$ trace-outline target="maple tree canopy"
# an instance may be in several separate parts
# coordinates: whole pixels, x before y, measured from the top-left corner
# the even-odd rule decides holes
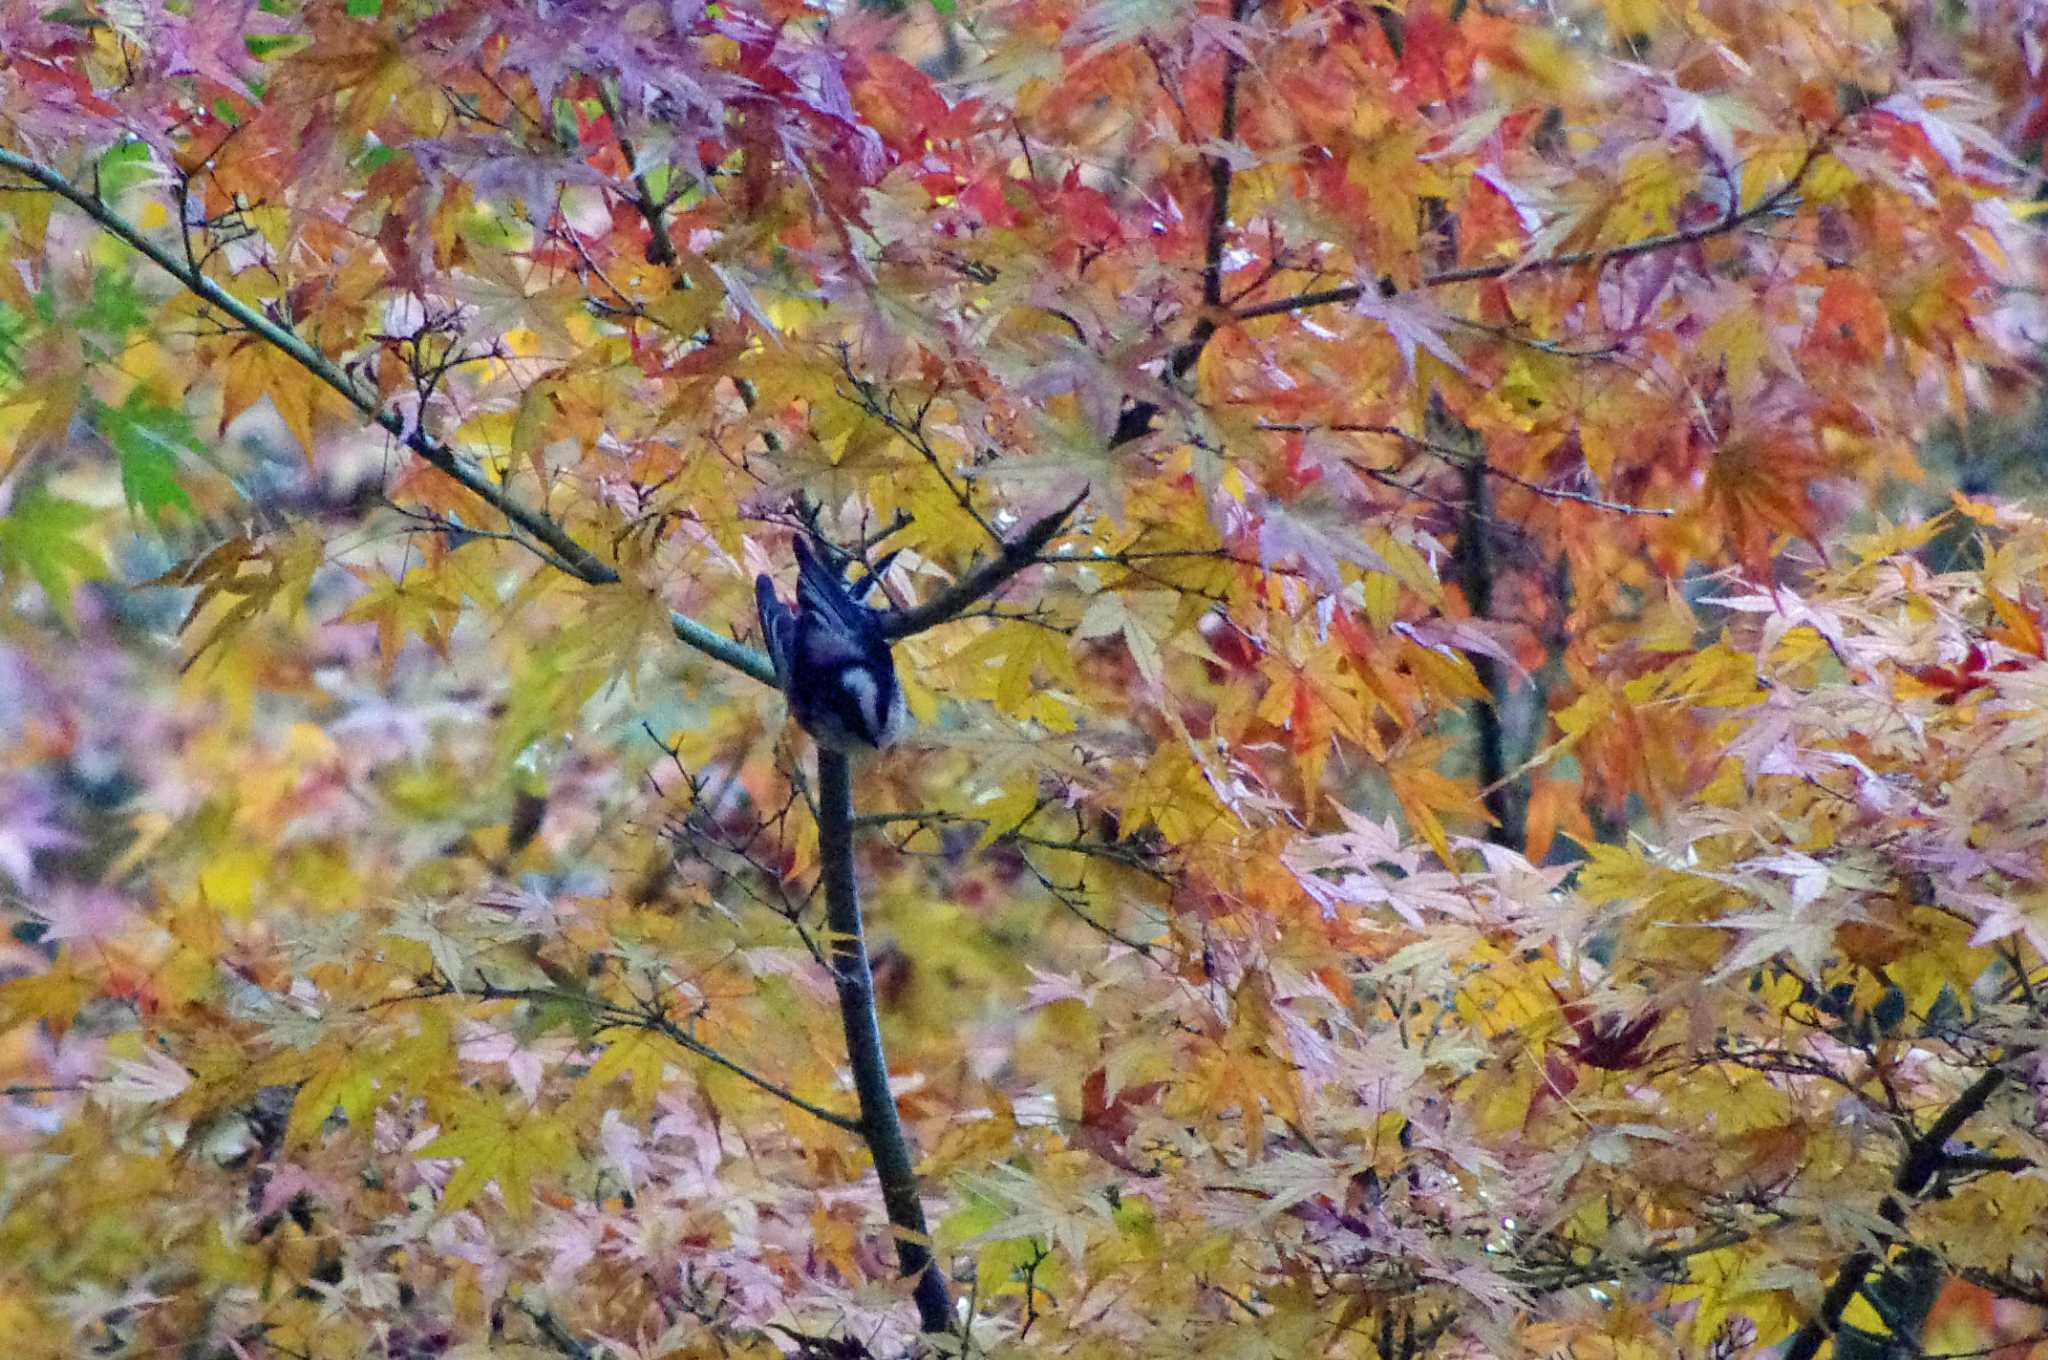
[[[2048,1330],[2048,523],[2026,500],[2048,323],[2045,0],[904,0],[0,0],[0,1117],[0,1331],[11,1354],[291,1360],[451,1356],[1643,1357],[2022,1356]],[[799,537],[873,570],[915,729],[883,754],[823,753],[789,717],[754,616],[757,575],[790,596]]]

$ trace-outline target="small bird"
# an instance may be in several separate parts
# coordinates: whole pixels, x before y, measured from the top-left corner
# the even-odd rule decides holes
[[[854,588],[801,537],[794,542],[799,571],[796,609],[785,606],[766,573],[756,577],[757,607],[765,644],[795,720],[822,746],[844,752],[886,749],[902,734],[908,723],[907,708],[888,642],[876,611],[861,601],[894,557],[885,558]]]

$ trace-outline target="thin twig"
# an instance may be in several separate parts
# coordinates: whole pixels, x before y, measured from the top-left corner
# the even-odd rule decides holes
[[[693,1036],[662,1014],[618,1005],[596,996],[563,988],[506,986],[485,981],[458,989],[451,980],[441,979],[438,983],[372,1003],[372,1007],[461,996],[484,1001],[506,1000],[579,1006],[599,1022],[598,1029],[639,1029],[657,1034],[798,1109],[847,1132],[862,1133],[862,1121],[808,1101],[787,1088],[755,1072]]]
[[[1276,433],[1324,431],[1330,433],[1377,435],[1396,439],[1413,448],[1460,469],[1472,468],[1546,499],[1572,503],[1612,513],[1668,519],[1676,513],[1673,508],[1644,506],[1611,500],[1585,493],[1536,483],[1483,460],[1473,458],[1463,451],[1389,425],[1339,422],[1332,423],[1262,421],[1256,426],[1260,431]]]

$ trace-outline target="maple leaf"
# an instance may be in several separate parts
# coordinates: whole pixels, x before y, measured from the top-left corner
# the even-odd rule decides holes
[[[41,587],[53,610],[68,623],[73,615],[72,591],[78,583],[106,576],[106,565],[92,538],[100,520],[91,507],[49,494],[38,487],[17,499],[0,521],[0,570],[26,574]]]
[[[1112,1098],[1106,1095],[1108,1078],[1104,1069],[1098,1067],[1083,1081],[1081,1121],[1070,1140],[1074,1145],[1093,1152],[1110,1163],[1134,1174],[1145,1174],[1123,1150],[1136,1127],[1139,1111],[1167,1088],[1165,1082],[1149,1082],[1119,1088]]]
[[[1973,643],[1961,661],[1955,667],[1937,666],[1909,667],[1907,673],[1924,685],[1937,691],[1936,703],[1955,705],[1971,693],[1991,688],[1993,674],[2019,671],[2026,668],[2026,663],[2015,659],[2008,659],[1994,663],[1990,662],[1986,651],[1981,645]]]
[[[575,1145],[564,1126],[537,1111],[512,1112],[490,1101],[472,1100],[461,1107],[450,1128],[415,1151],[420,1159],[452,1160],[458,1163],[441,1188],[440,1209],[446,1214],[465,1207],[495,1183],[508,1211],[518,1220],[532,1213],[534,1181],[560,1175],[572,1158]]]
[[[96,407],[94,419],[119,458],[122,489],[131,508],[154,518],[167,509],[192,510],[192,500],[175,478],[180,456],[201,452],[199,442],[182,412],[157,404],[138,388],[120,408]]]
[[[19,775],[0,783],[0,873],[5,873],[22,893],[36,893],[42,885],[34,863],[41,851],[68,848],[79,844],[79,838],[56,820],[58,808],[53,792],[41,781]]]
[[[1551,990],[1576,1038],[1566,1051],[1583,1065],[1610,1071],[1637,1070],[1647,1065],[1652,1057],[1642,1046],[1663,1020],[1663,1011],[1656,1007],[1646,1007],[1629,1019],[1613,1013],[1596,1013],[1584,1000],[1569,1000],[1552,984]]]
[[[231,602],[191,650],[192,661],[235,634],[281,602],[294,610],[302,603],[323,555],[320,540],[308,532],[292,532],[266,543],[245,535],[232,536],[139,585],[162,587],[197,587],[197,592],[180,627],[188,631],[210,604],[222,600]]]
[[[283,18],[262,11],[254,0],[226,0],[199,6],[187,14],[171,14],[152,4],[153,18],[163,26],[160,50],[167,69],[174,74],[196,74],[209,78],[246,99],[258,98],[248,82],[257,67],[248,50],[251,36],[282,34],[289,31]]]
[[[415,571],[404,576],[352,566],[348,569],[369,588],[342,616],[343,620],[375,624],[383,681],[389,684],[400,652],[408,638],[418,637],[444,659],[449,655],[449,631],[461,614],[461,601],[431,579],[427,573]]]
[[[1416,377],[1415,354],[1419,348],[1438,360],[1454,372],[1464,374],[1465,366],[1443,335],[1451,320],[1450,316],[1425,296],[1407,292],[1384,297],[1378,289],[1369,283],[1361,285],[1359,297],[1353,304],[1354,310],[1384,327],[1395,344],[1410,380]]]

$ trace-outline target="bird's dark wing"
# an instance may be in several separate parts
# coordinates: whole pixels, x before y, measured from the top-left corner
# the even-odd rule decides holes
[[[764,645],[769,655],[779,682],[786,691],[790,674],[789,655],[795,620],[790,610],[779,597],[769,576],[762,574],[757,576],[756,587],[757,609]]]
[[[874,624],[868,610],[851,596],[838,571],[826,563],[808,543],[798,537],[794,545],[799,568],[798,581],[799,611],[815,613],[852,637],[863,638],[873,631]]]

